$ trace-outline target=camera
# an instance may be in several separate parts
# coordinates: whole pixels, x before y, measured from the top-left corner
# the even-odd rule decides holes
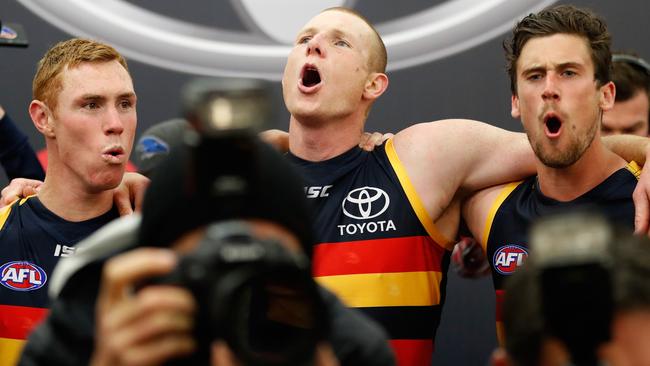
[[[181,258],[175,270],[169,275],[153,279],[141,285],[170,284],[186,287],[193,295],[198,307],[194,330],[199,350],[189,358],[174,360],[173,364],[195,365],[208,364],[211,345],[215,340],[224,340],[240,361],[246,365],[307,365],[312,364],[317,343],[327,338],[329,331],[329,318],[321,292],[312,277],[308,256],[290,251],[281,242],[256,236],[246,218],[253,218],[268,221],[283,227],[296,236],[305,253],[309,253],[313,244],[307,209],[300,180],[276,150],[260,141],[255,131],[271,117],[267,107],[268,84],[262,81],[227,79],[197,79],[187,86],[183,94],[185,117],[192,127],[184,132],[184,146],[166,159],[154,173],[145,203],[156,209],[144,210],[140,234],[141,244],[170,245],[187,232],[202,227],[206,229],[196,249]],[[158,223],[167,221],[171,213],[176,217],[172,224],[161,227]]]
[[[530,260],[534,261],[541,295],[542,314],[549,334],[561,340],[566,344],[574,364],[578,366],[598,365],[596,351],[599,345],[609,340],[614,306],[614,300],[611,270],[612,266],[611,242],[614,240],[615,230],[604,217],[585,212],[547,217],[534,225],[531,232],[531,253]]]
[[[328,328],[326,308],[315,283],[311,277],[308,261],[303,255],[292,253],[276,241],[257,239],[244,221],[224,221],[209,225],[197,248],[182,258],[174,271],[149,283],[178,285],[190,290],[198,304],[194,334],[199,347],[192,359],[178,360],[176,364],[208,364],[210,345],[215,339],[224,339],[244,365],[308,365],[312,361],[316,344],[327,337]]]

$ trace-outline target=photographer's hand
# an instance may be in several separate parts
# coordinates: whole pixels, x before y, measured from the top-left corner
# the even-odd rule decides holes
[[[109,260],[104,267],[101,285],[96,308],[96,328],[95,351],[91,360],[92,366],[114,365],[160,365],[172,358],[189,354],[195,349],[196,345],[192,335],[193,322],[196,305],[192,295],[185,289],[173,286],[151,285],[134,292],[134,286],[148,278],[165,274],[172,270],[176,264],[176,256],[171,250],[152,248],[141,248],[117,256]]]
[[[126,172],[119,186],[113,190],[114,194],[114,202],[119,212],[120,216],[128,215],[141,210],[145,192],[150,182],[148,178],[138,173]]]

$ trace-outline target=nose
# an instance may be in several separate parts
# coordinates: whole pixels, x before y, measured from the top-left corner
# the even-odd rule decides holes
[[[545,80],[544,89],[541,97],[545,100],[555,100],[559,99],[559,92],[557,84],[556,75],[553,73],[547,73]]]
[[[106,134],[121,134],[124,130],[124,125],[122,119],[122,113],[115,108],[109,108],[104,123],[104,130]]]
[[[321,56],[321,57],[325,55],[325,51],[322,44],[322,40],[320,36],[318,35],[314,35],[308,42],[306,51],[307,55],[312,55]]]

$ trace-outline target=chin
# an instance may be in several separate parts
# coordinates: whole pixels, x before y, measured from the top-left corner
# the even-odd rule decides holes
[[[116,170],[111,169],[111,171],[100,174],[90,181],[89,184],[94,192],[101,193],[102,191],[111,190],[117,187],[121,183],[124,173],[125,168],[121,166],[121,169],[114,169]]]

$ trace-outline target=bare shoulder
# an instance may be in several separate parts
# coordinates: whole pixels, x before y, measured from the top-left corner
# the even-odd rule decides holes
[[[482,122],[464,119],[446,119],[429,122],[417,123],[399,132],[395,136],[396,140],[401,139],[424,143],[438,140],[444,140],[450,138],[458,138],[475,129],[481,129],[488,125]]]
[[[442,120],[433,122],[415,124],[396,134],[393,139],[393,146],[398,157],[408,176],[434,222],[445,211],[456,193],[465,176],[464,160],[463,147],[459,139],[467,125],[471,125],[474,121],[458,120]]]

